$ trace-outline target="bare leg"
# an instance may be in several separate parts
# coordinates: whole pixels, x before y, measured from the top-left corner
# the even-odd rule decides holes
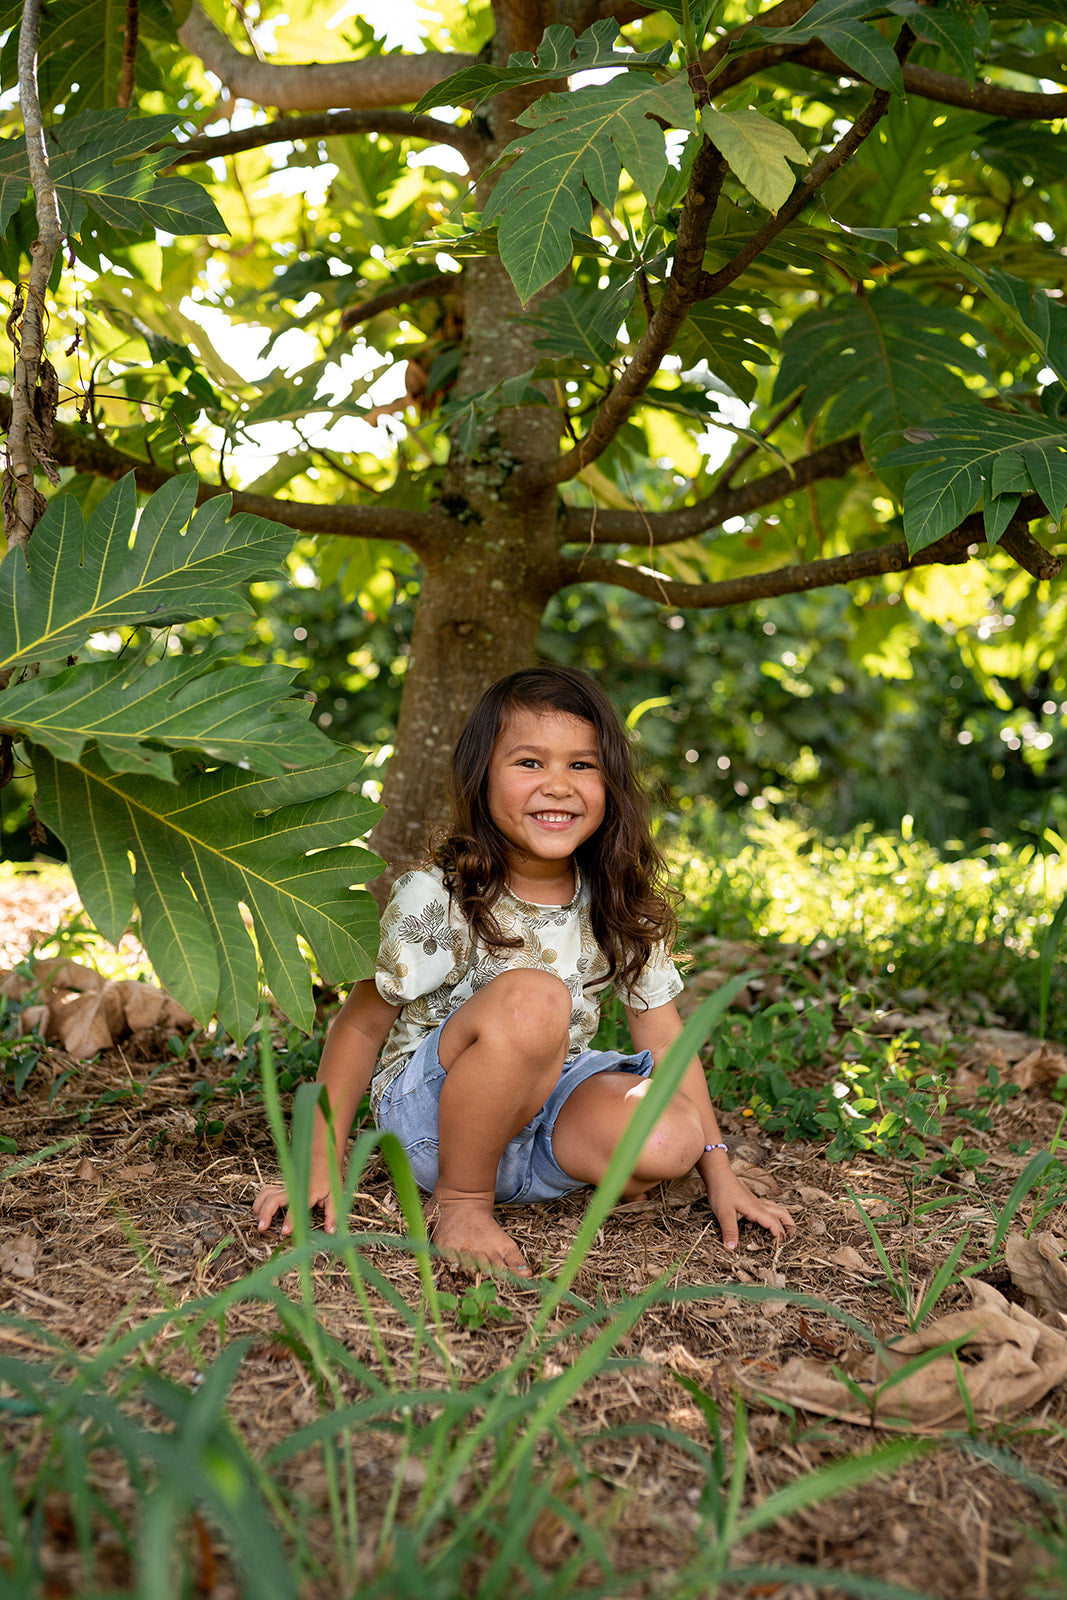
[[[556,1161],[570,1176],[593,1185],[599,1182],[640,1100],[650,1088],[650,1081],[622,1071],[604,1071],[586,1080],[568,1097],[557,1118],[551,1142]],[[686,1096],[677,1092],[663,1112],[638,1155],[624,1194],[628,1197],[638,1195],[653,1184],[689,1173],[704,1151],[704,1136],[698,1110]]]
[[[497,1167],[506,1145],[539,1110],[557,1082],[569,1045],[570,993],[555,975],[532,969],[515,969],[494,979],[460,1007],[443,1028],[438,1055],[446,1073],[439,1104],[439,1178],[434,1193],[438,1213],[433,1229],[434,1243],[462,1260],[486,1269],[503,1268],[527,1277],[531,1272],[518,1247],[493,1216]]]

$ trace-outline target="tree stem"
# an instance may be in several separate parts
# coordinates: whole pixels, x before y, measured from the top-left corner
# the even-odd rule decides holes
[[[18,49],[19,86],[30,175],[36,203],[38,238],[31,247],[31,269],[24,301],[20,284],[15,307],[21,307],[21,318],[17,323],[14,314],[10,325],[16,349],[10,424],[7,444],[8,468],[15,495],[5,483],[4,522],[8,546],[27,543],[40,511],[34,484],[34,463],[42,460],[42,444],[47,457],[47,435],[43,438],[36,405],[44,356],[45,298],[53,264],[63,240],[57,196],[50,170],[37,82],[37,62],[42,0],[25,0]]]
[[[126,12],[124,46],[118,95],[118,105],[123,108],[128,108],[132,101],[135,84],[135,74],[139,27],[139,0],[126,0]]]

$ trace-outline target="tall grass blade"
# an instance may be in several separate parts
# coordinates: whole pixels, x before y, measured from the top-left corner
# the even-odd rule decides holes
[[[743,1540],[759,1529],[810,1506],[817,1505],[879,1477],[891,1474],[907,1463],[940,1448],[940,1441],[927,1439],[906,1439],[880,1447],[863,1456],[853,1456],[808,1473],[770,1495],[740,1520],[737,1526],[737,1540]]]
[[[913,1315],[909,1319],[909,1326],[913,1332],[920,1326],[954,1276],[960,1259],[970,1239],[970,1230],[966,1230],[947,1259],[938,1270],[921,1300]]]
[[[1052,977],[1060,940],[1067,915],[1067,895],[1065,895],[1054,916],[1042,944],[1039,959],[1039,1019],[1038,1030],[1040,1038],[1045,1038],[1048,1009],[1051,992]]]
[[[1020,1206],[1028,1193],[1034,1188],[1049,1165],[1056,1159],[1050,1150],[1041,1150],[1033,1157],[1018,1178],[1000,1215],[995,1233],[988,1260],[993,1261]]]
[[[639,1102],[601,1180],[591,1198],[571,1248],[551,1288],[546,1292],[536,1326],[539,1331],[543,1330],[580,1269],[599,1230],[621,1194],[645,1142],[657,1120],[677,1090],[694,1055],[753,974],[745,973],[736,976],[697,1007],[655,1070],[647,1092]]]

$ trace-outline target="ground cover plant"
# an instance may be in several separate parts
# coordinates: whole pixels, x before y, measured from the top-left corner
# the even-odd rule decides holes
[[[353,1150],[351,1235],[332,1241],[301,1228],[290,1251],[276,1251],[251,1226],[249,1197],[278,1159],[270,1131],[287,1107],[306,1117],[316,1048],[277,1019],[254,1051],[196,1031],[177,1048],[160,1030],[137,1032],[89,1063],[16,1037],[14,1007],[3,1043],[4,1154],[0,1158],[0,1398],[6,1442],[0,1485],[0,1594],[404,1596],[809,1594],[1042,1596],[1062,1593],[1067,1547],[1062,1511],[1067,1372],[1010,1416],[984,1412],[981,1353],[957,1331],[981,1285],[1025,1317],[1019,1250],[1056,1234],[1064,1183],[1061,1075],[1017,1081],[1028,1054],[1064,1059],[1025,1031],[1037,1014],[1003,1017],[981,988],[984,958],[920,1001],[883,970],[898,908],[887,897],[864,908],[868,951],[829,918],[871,848],[894,868],[903,925],[929,886],[930,858],[903,839],[823,845],[838,872],[780,838],[774,871],[756,875],[737,837],[720,873],[686,881],[691,989],[721,995],[735,968],[733,1001],[705,1051],[709,1070],[738,1091],[722,1119],[734,1162],[802,1215],[797,1236],[779,1245],[746,1234],[736,1259],[722,1252],[699,1198],[682,1183],[641,1202],[587,1216],[583,1197],[515,1215],[518,1240],[543,1275],[535,1285],[466,1280],[426,1253],[416,1199],[378,1143],[365,1135]],[[10,875],[2,889],[11,958],[61,953],[46,941],[51,921],[76,915],[68,881]],[[1046,885],[1004,865],[986,892],[986,913],[1015,906],[1016,961],[1039,960],[1063,889],[1050,856]],[[799,1402],[809,1363],[840,1374],[845,1399],[822,1416]],[[916,1434],[917,1383],[956,1407],[955,1421]],[[816,1120],[844,1082],[855,1113],[832,1128]],[[880,1128],[861,1100],[880,1093],[904,1123]],[[772,929],[775,886],[791,908],[804,882],[806,906]],[[928,1336],[934,1344],[888,1366],[895,1342]],[[673,844],[678,860],[701,861],[692,835]],[[944,1038],[924,1039],[924,1011],[942,1018]],[[963,884],[956,927],[974,914]],[[1053,969],[1049,1016],[1063,1001]],[[75,925],[77,954],[95,957]]]
[[[232,491],[236,510],[291,529],[294,586],[342,588],[351,633],[342,676],[364,677],[398,584],[414,605],[409,648],[390,653],[385,813],[374,846],[397,872],[416,856],[454,737],[487,683],[530,659],[549,608],[642,598],[670,628],[706,611],[792,595],[795,640],[760,618],[755,659],[771,714],[729,740],[739,769],[715,783],[748,787],[784,719],[780,764],[826,770],[821,790],[849,782],[843,742],[884,743],[878,711],[854,704],[844,734],[820,715],[828,634],[846,640],[853,665],[913,685],[930,628],[959,639],[962,698],[931,730],[943,753],[962,735],[987,809],[1020,777],[1064,820],[1058,734],[1067,713],[1057,527],[1065,506],[1062,5],[859,0],[704,0],[636,8],[627,0],[482,0],[333,11],[312,0],[255,0],[247,6],[165,0],[115,13],[12,0],[0,7],[0,69],[12,136],[0,172],[0,256],[15,343],[5,533],[33,559],[40,500],[61,488],[92,518],[111,483],[130,473],[143,497],[193,468],[205,499]],[[727,670],[703,660],[687,693],[648,713],[678,757],[710,748],[697,707],[731,699]],[[293,629],[321,728],[364,738],[359,693],[320,672],[311,599]],[[195,676],[209,661],[215,611],[176,641],[167,673]],[[101,623],[98,666],[126,670],[129,634]],[[11,727],[40,726],[41,697],[29,678],[13,696]],[[67,748],[68,779],[91,783],[98,760]],[[635,679],[624,645],[603,637],[629,692]],[[939,783],[935,803],[912,810],[952,814],[957,791]],[[244,666],[257,654],[223,625]],[[642,698],[675,695],[659,681]]]

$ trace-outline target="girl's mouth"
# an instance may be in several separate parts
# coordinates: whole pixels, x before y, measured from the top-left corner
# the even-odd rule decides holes
[[[565,824],[575,820],[574,814],[554,811],[545,811],[531,814],[536,822],[547,824]]]

